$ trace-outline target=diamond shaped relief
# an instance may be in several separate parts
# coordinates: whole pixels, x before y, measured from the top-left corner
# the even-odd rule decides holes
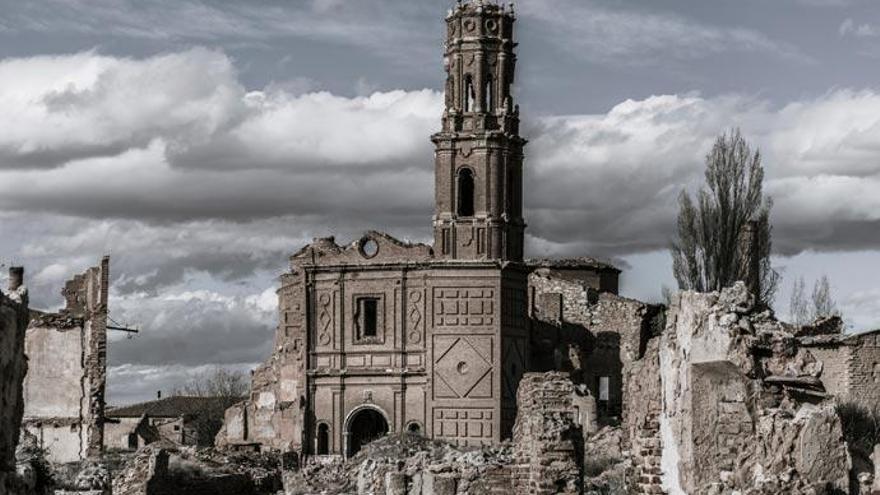
[[[464,338],[457,338],[435,363],[435,375],[442,380],[460,397],[465,397],[485,376],[491,369],[491,364]]]

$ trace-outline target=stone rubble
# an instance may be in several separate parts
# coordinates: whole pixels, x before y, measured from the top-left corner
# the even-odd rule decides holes
[[[833,490],[848,494],[851,463],[843,437],[842,425],[829,395],[824,392],[821,380],[822,365],[806,349],[800,349],[793,328],[774,319],[771,313],[761,310],[742,282],[719,293],[700,294],[685,291],[674,297],[667,318],[668,324],[660,340],[659,351],[663,410],[660,419],[662,488],[671,494],[686,493],[728,494],[813,494]]]

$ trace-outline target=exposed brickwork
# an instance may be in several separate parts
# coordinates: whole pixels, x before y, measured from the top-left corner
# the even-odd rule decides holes
[[[864,405],[876,407],[880,402],[880,333],[872,333],[848,339],[849,352],[844,354],[847,361],[848,378],[847,383],[847,399]]]
[[[523,376],[518,393],[518,412],[516,424],[514,428],[515,458],[518,464],[528,466],[528,486],[522,486],[523,479],[517,480],[515,492],[539,495],[564,494],[579,494],[581,489],[581,470],[583,454],[582,434],[573,417],[573,405],[574,387],[570,379],[563,373],[551,372],[547,373],[528,373]]]
[[[664,493],[661,487],[661,444],[659,418],[662,408],[659,354],[659,339],[652,339],[647,345],[646,350],[642,358],[627,365],[624,394],[627,399],[627,413],[624,417],[623,427],[626,432],[625,437],[628,441],[632,460],[631,485],[633,494],[657,494]]]

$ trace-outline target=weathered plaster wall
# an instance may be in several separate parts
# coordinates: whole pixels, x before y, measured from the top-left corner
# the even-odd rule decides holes
[[[23,304],[11,300],[0,291],[0,493],[12,495],[18,493],[18,485],[16,479],[15,451],[19,436],[19,427],[23,413],[22,390],[23,379],[27,369],[27,365],[24,354],[24,343],[28,312],[26,299]]]
[[[25,418],[77,418],[80,413],[84,396],[83,385],[83,356],[86,351],[84,339],[85,332],[82,326],[76,325],[70,328],[39,326],[32,325],[28,328],[25,351],[31,365],[25,380]]]
[[[62,293],[66,301],[66,307],[59,313],[33,313],[26,335],[25,351],[29,361],[29,370],[24,383],[24,414],[23,427],[35,436],[51,461],[60,463],[77,461],[99,455],[103,449],[103,417],[106,374],[106,333],[109,259],[105,257],[99,266],[94,267],[68,281]]]

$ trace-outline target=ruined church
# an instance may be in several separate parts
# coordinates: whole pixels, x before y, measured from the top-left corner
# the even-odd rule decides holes
[[[516,414],[516,390],[523,373],[530,370],[532,347],[529,318],[536,294],[530,294],[529,276],[537,271],[563,273],[583,290],[616,292],[618,269],[591,259],[524,261],[523,152],[526,141],[519,133],[519,109],[512,96],[516,62],[514,30],[515,16],[511,9],[481,2],[460,3],[447,17],[445,106],[441,130],[430,137],[435,146],[434,246],[401,242],[382,232],[369,232],[351,244],[340,247],[332,237],[317,239],[291,256],[290,271],[282,275],[279,292],[280,318],[273,356],[253,374],[252,397],[227,411],[225,426],[218,437],[219,444],[294,451],[306,455],[352,455],[366,442],[385,433],[407,431],[463,445],[493,444],[510,437]],[[592,380],[593,394],[604,398],[610,411],[620,408],[620,370]],[[555,293],[542,299],[561,312],[562,303]]]

